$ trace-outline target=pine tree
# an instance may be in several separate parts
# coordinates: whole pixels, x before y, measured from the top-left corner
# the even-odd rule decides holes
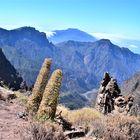
[[[27,111],[32,113],[36,113],[38,110],[40,103],[42,99],[43,93],[45,89],[46,85],[48,81],[49,74],[52,61],[50,60],[52,59],[45,59],[43,64],[41,68],[36,81],[33,89],[32,94],[28,102],[27,107]]]
[[[53,120],[55,116],[57,105],[57,103],[59,95],[61,85],[62,77],[62,72],[59,68],[58,70],[55,70],[52,75],[45,89],[41,103],[39,107],[39,109],[37,113],[37,116],[38,120],[44,121],[49,119]]]

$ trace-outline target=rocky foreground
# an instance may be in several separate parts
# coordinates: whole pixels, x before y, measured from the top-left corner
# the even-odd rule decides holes
[[[19,119],[18,115],[17,114],[18,112],[22,112],[24,109],[24,107],[16,103],[16,100],[12,100],[8,97],[13,97],[16,95],[13,92],[8,90],[1,87],[0,88],[0,140],[20,140],[20,131],[23,129],[21,128],[27,125],[27,121],[23,120],[24,119]]]
[[[70,139],[85,140],[92,140],[96,139],[105,140],[119,140],[117,139],[126,140],[139,140],[140,138],[140,117],[120,116],[119,115],[115,116],[110,114],[105,116],[96,111],[92,108],[85,108],[77,110],[71,111],[66,108],[62,106],[58,106],[57,111],[57,113],[61,111],[62,113],[63,119],[64,117],[67,122],[71,122],[67,126],[74,130],[68,131],[64,131],[61,124],[55,123],[48,121],[44,124],[40,123],[35,123],[25,112],[25,103],[23,106],[23,99],[28,96],[21,96],[18,95],[16,99],[8,99],[9,95],[13,97],[13,93],[15,95],[13,92],[3,88],[0,88],[0,97],[5,97],[5,100],[4,98],[0,98],[0,140],[35,140],[66,140]],[[85,128],[86,132],[82,135],[78,137],[74,138],[70,138],[71,134],[76,134],[72,132],[77,132],[72,128],[79,128],[78,133],[79,133],[80,128]],[[3,96],[3,95],[7,95],[8,96]]]
[[[0,87],[0,140],[17,140],[26,139],[31,140],[29,139],[38,140],[51,140],[60,139],[64,140],[65,139],[69,139],[67,135],[72,134],[77,131],[74,130],[68,131],[64,133],[61,131],[62,129],[60,125],[60,127],[56,124],[55,124],[48,122],[48,131],[45,132],[49,134],[44,134],[47,136],[44,136],[43,128],[45,127],[40,125],[42,124],[34,124],[34,122],[28,115],[25,111],[25,104],[24,106],[20,98],[22,98],[21,96],[19,97],[15,97],[18,96],[14,92],[4,88]],[[36,136],[32,136],[36,133],[39,133],[37,134],[41,136],[34,137]],[[60,128],[60,132],[57,130],[59,132],[54,132],[57,131],[53,129],[57,129]],[[28,98],[25,96],[23,96],[24,99],[24,97]],[[71,124],[69,124],[70,126],[71,128]],[[82,137],[86,134],[82,135]],[[76,132],[79,133],[79,131]],[[41,130],[36,130],[39,129]],[[36,138],[39,137],[41,138]],[[19,92],[18,94],[20,94]],[[53,135],[55,136],[52,136]]]
[[[23,111],[23,107],[15,103],[8,103],[4,101],[0,101],[0,139],[3,140],[20,140],[21,138],[20,139],[20,135],[22,128],[22,127],[26,126],[28,123],[28,122],[22,119],[19,119],[17,115],[17,112],[21,112]]]

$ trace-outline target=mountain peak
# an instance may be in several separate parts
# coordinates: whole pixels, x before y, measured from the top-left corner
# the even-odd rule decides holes
[[[98,41],[100,43],[106,45],[110,45],[108,46],[112,45],[112,43],[109,39],[102,39]]]
[[[8,45],[12,46],[13,45],[17,44],[17,42],[15,41],[20,40],[24,39],[24,41],[27,40],[25,41],[30,40],[31,42],[35,42],[39,45],[42,46],[46,46],[50,43],[49,42],[47,38],[45,33],[44,32],[40,32],[40,31],[33,27],[27,26],[23,26],[25,27],[21,27],[16,29],[8,30],[2,29],[0,30],[0,34],[1,38],[4,38],[0,40],[0,43],[4,44],[4,42],[9,43]]]
[[[65,30],[70,31],[77,31],[84,32],[76,28],[69,28]]]
[[[0,30],[3,31],[9,31],[5,29],[0,27]]]
[[[29,26],[22,26],[24,27],[15,28],[17,29],[13,29],[10,31],[15,30],[20,30],[18,31],[25,30],[30,30],[34,31],[37,30],[33,27]]]
[[[110,43],[112,42],[108,39],[102,39],[99,41],[105,42],[109,42]]]
[[[92,42],[96,41],[95,37],[94,37],[91,35],[85,32],[75,28],[67,28],[69,29],[61,30],[56,30],[52,32],[54,33],[53,36],[49,37],[49,40],[56,44],[57,43],[64,42],[70,40],[82,42]]]
[[[25,26],[23,27],[22,27],[10,30],[12,32],[19,32],[30,33],[28,32],[35,33],[32,35],[40,35],[45,37],[46,39],[46,34],[43,32],[41,32],[35,28],[30,26]]]
[[[66,28],[68,29],[64,29],[67,30],[79,30],[76,28]]]
[[[112,49],[115,48],[113,49],[117,48],[121,48],[120,47],[115,45],[108,39],[100,39],[102,40],[98,40],[94,43],[95,45],[96,46],[97,46],[101,48],[108,48]]]

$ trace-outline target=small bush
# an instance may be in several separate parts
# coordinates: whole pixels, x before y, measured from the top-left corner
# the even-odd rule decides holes
[[[71,112],[69,116],[69,118],[73,124],[77,125],[78,126],[89,126],[92,122],[101,117],[101,114],[92,108],[85,108],[81,109],[72,111]]]
[[[91,123],[97,119],[98,119],[103,115],[99,113],[99,112],[92,108],[84,108],[76,110],[74,110],[70,111],[70,110],[63,106],[58,106],[57,111],[58,112],[62,111],[62,116],[65,118],[74,125],[77,126],[86,126],[86,127],[91,125]]]
[[[25,95],[20,93],[21,92],[16,91],[18,92],[15,92],[17,99],[18,102],[22,105],[26,105],[28,101],[28,96]]]
[[[93,126],[91,130],[88,135],[88,136],[92,136],[98,138],[103,138],[105,140],[139,140],[140,138],[140,122],[137,117],[123,116],[107,116],[97,120],[92,124]]]
[[[68,119],[69,113],[70,115],[70,110],[66,107],[63,105],[59,105],[57,106],[57,110],[56,114],[60,113],[62,111],[61,115],[65,118]]]
[[[66,138],[63,133],[61,128],[58,126],[52,123],[47,122],[46,124],[36,123],[30,124],[30,126],[23,129],[20,134],[21,135],[21,139],[24,140],[66,140]]]

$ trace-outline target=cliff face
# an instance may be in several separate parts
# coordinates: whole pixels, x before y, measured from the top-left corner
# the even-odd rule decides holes
[[[0,86],[3,86],[3,84],[9,87],[10,88],[15,89],[13,90],[18,90],[20,87],[21,82],[23,81],[21,77],[19,77],[19,76],[15,69],[11,64],[6,58],[1,49],[0,50],[0,79],[1,83],[0,81]]]
[[[39,31],[32,27],[23,27],[16,29],[12,30],[8,30],[0,29],[0,46],[2,49],[4,53],[7,58],[16,69],[22,76],[24,80],[25,80],[27,84],[33,84],[35,80],[42,63],[46,57],[51,57],[52,59],[53,53],[53,46],[48,40],[45,33]]]

